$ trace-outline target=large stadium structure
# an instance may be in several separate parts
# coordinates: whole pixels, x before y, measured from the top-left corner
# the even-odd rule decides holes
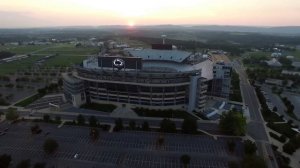
[[[149,49],[124,49],[122,55],[115,55],[111,56],[105,55],[91,57],[83,61],[81,65],[75,66],[73,72],[68,74],[63,74],[64,84],[64,91],[66,99],[75,106],[78,107],[86,103],[106,103],[124,106],[137,107],[141,107],[153,109],[181,109],[190,112],[197,112],[202,111],[206,103],[207,81],[213,79],[213,62],[208,59],[199,59],[200,56],[186,51],[173,50],[164,44]]]

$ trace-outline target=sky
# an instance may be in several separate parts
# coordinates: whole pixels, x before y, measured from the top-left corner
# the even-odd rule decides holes
[[[126,25],[130,26],[141,25],[176,24],[207,25],[234,25],[257,26],[300,26],[300,0],[0,0],[0,28],[16,28],[60,26],[87,26],[110,25]]]

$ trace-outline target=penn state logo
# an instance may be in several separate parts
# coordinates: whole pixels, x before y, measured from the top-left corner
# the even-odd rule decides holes
[[[119,58],[113,60],[113,65],[119,69],[123,68],[125,63],[124,60],[123,60]]]

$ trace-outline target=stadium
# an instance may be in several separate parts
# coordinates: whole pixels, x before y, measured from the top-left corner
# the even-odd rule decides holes
[[[97,103],[114,104],[119,106],[140,107],[154,109],[181,109],[190,112],[197,111],[202,111],[205,105],[207,88],[207,80],[214,78],[212,73],[213,63],[209,59],[205,58],[201,55],[194,54],[190,52],[177,50],[172,49],[172,45],[164,44],[159,45],[152,45],[152,49],[136,49],[130,48],[124,49],[122,54],[116,55],[104,55],[91,57],[83,61],[82,65],[77,65],[71,73],[67,74],[63,74],[64,88],[64,92],[66,99],[76,107],[80,107],[84,103]]]

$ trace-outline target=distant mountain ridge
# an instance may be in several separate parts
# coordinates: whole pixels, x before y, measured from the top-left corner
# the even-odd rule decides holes
[[[243,26],[221,25],[178,25],[167,24],[163,25],[138,25],[134,27],[132,27],[132,29],[141,30],[176,30],[205,31],[226,32],[257,33],[273,35],[294,36],[300,36],[300,26],[288,26],[274,27],[260,26],[262,27],[256,26]],[[130,28],[126,25],[103,25],[99,26],[72,26],[52,27],[32,28],[28,28],[20,29],[24,31],[31,30],[37,31],[38,30],[43,31],[52,30],[82,30],[103,30],[105,31],[122,30]],[[8,28],[2,29],[0,27],[0,33],[6,32],[17,32],[21,30],[17,28],[13,29],[6,29]]]
[[[213,31],[234,32],[256,33],[284,35],[300,35],[300,26],[289,26],[273,27],[269,27],[249,26],[240,26],[222,25],[158,25],[154,26],[139,26],[137,27],[144,28],[152,28],[156,29],[160,28],[165,29],[187,29],[194,30]]]

